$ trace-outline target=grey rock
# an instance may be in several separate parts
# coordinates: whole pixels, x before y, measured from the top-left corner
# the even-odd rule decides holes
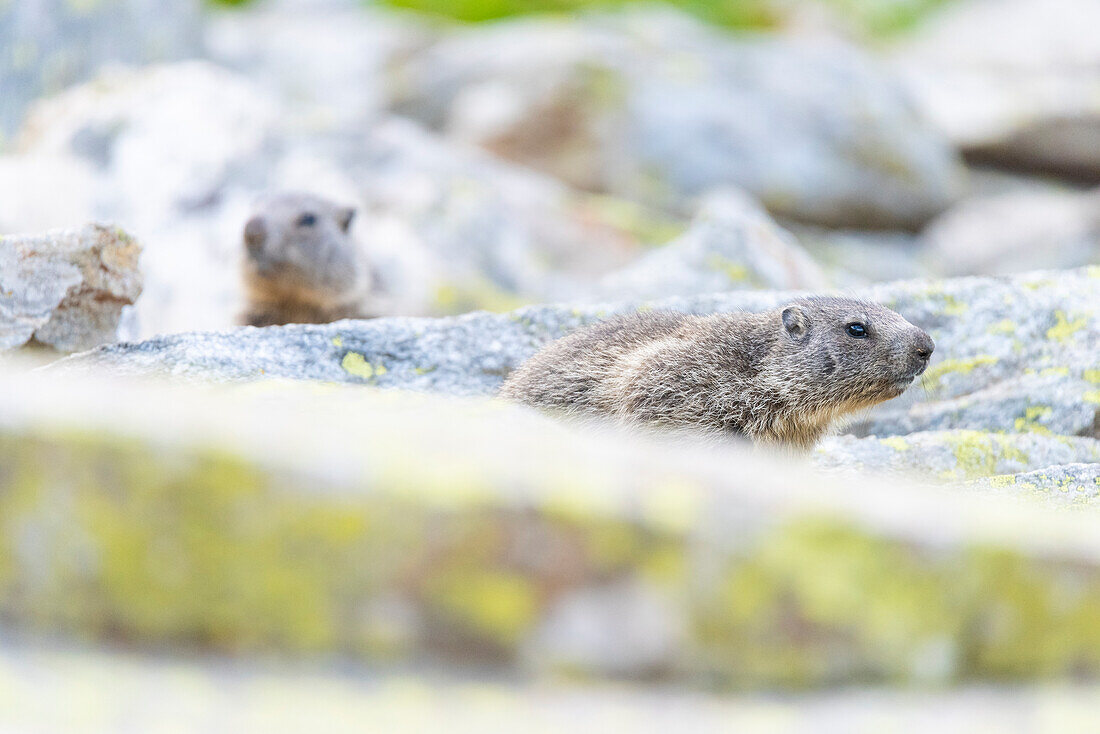
[[[927,257],[939,265],[945,275],[987,274],[1005,274],[1043,268],[1061,268],[1076,267],[1100,260],[1100,192],[1044,191],[1016,192],[967,200],[939,216],[921,233]]]
[[[752,198],[737,190],[719,190],[706,196],[687,232],[671,243],[602,279],[597,290],[606,299],[655,298],[757,288],[788,290],[819,290],[829,286],[829,279],[792,236],[777,225]]]
[[[1016,474],[1053,466],[1086,462],[1100,462],[1100,441],[1091,438],[1054,435],[1049,432],[1001,433],[970,430],[950,430],[912,433],[902,436],[857,438],[853,436],[839,436],[826,439],[815,449],[815,460],[819,466],[830,469],[852,471],[884,471],[952,481],[994,475]]]
[[[572,21],[522,20],[459,32],[412,59],[397,77],[396,108],[454,136],[549,172],[582,188],[604,191],[660,206],[681,207],[714,186],[733,185],[746,189],[774,212],[825,224],[917,226],[945,207],[958,189],[960,169],[946,140],[916,116],[899,84],[858,51],[844,45],[748,36],[731,38],[673,11],[646,10],[587,16]]]
[[[998,164],[1094,178],[1100,173],[1100,42],[1091,30],[1100,22],[1100,8],[1089,0],[967,0],[949,4],[897,50],[897,66],[923,112],[962,149]]]
[[[974,480],[971,485],[997,494],[1038,497],[1052,503],[1072,505],[1100,504],[1100,463],[1072,463],[1024,473],[1001,475]]]
[[[117,340],[125,308],[132,305],[141,293],[142,280],[138,265],[141,246],[122,230],[94,223],[79,230],[57,231],[42,235],[0,237],[0,350],[15,349],[32,341],[66,353]]]
[[[853,295],[884,303],[930,333],[938,344],[930,367],[920,383],[901,397],[878,406],[847,428],[854,435],[887,436],[953,428],[1017,432],[1046,431],[1067,435],[1097,436],[1100,401],[1100,309],[1096,296],[1100,275],[1094,268],[1071,271],[1036,273],[1010,278],[968,278],[890,283],[853,291]],[[140,343],[107,347],[64,361],[63,368],[104,369],[133,373],[172,373],[199,380],[232,381],[277,377],[350,382],[463,395],[492,395],[509,372],[547,342],[585,324],[640,307],[673,309],[696,313],[770,309],[795,296],[791,292],[743,291],[642,302],[622,302],[611,305],[540,305],[504,314],[474,313],[449,319],[382,319],[366,322],[345,321],[323,326],[294,326],[163,336]]]
[[[0,3],[0,102],[0,139],[17,128],[29,103],[43,94],[53,94],[67,86],[88,79],[104,62],[145,63],[194,56],[201,50],[200,0],[98,0],[76,3],[65,0],[15,0]]]

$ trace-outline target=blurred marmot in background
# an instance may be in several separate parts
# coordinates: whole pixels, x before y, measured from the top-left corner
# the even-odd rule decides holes
[[[245,226],[243,236],[245,251],[243,279],[247,304],[242,320],[246,325],[261,326],[295,323],[325,323],[345,318],[364,318],[373,315],[366,312],[365,300],[372,288],[373,276],[349,232],[356,210],[308,194],[282,193],[263,199]]]
[[[814,296],[765,313],[734,313],[700,316],[669,312],[634,313],[581,329],[544,347],[506,380],[501,396],[540,408],[576,415],[601,415],[646,424],[746,436],[756,442],[809,449],[840,416],[898,396],[925,370],[934,347],[931,337],[893,311],[874,303],[842,298]]]

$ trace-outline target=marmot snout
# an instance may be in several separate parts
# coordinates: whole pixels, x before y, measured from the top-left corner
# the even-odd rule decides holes
[[[759,443],[783,444],[809,449],[839,416],[899,396],[926,368],[935,344],[926,333],[883,305],[845,298],[819,297],[798,300],[779,309],[759,314],[741,313],[695,316],[669,312],[638,313],[615,318],[578,331],[546,346],[505,380],[501,396],[537,407],[574,414],[603,415],[626,421],[746,436]]]
[[[243,238],[245,253],[243,275],[247,304],[243,322],[256,326],[291,323],[323,323],[340,319],[363,317],[362,305],[372,278],[349,232],[356,210],[307,194],[285,193],[263,199],[244,227]]]

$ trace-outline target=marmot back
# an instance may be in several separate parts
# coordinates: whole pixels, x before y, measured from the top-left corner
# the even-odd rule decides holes
[[[349,232],[356,211],[308,194],[285,193],[268,197],[260,203],[243,230],[245,256],[242,273],[247,305],[242,321],[248,325],[261,326],[291,323],[324,323],[345,318],[367,317],[363,304],[370,289],[372,275]]]
[[[619,317],[580,330],[548,345],[508,377],[500,393],[503,397],[545,409],[571,414],[607,416],[625,421],[746,436],[760,443],[786,444],[806,449],[813,445],[839,416],[900,395],[926,367],[934,346],[930,337],[896,313],[877,304],[850,299],[822,297],[796,301],[783,308],[759,314],[741,313],[696,316],[667,312],[638,313]]]

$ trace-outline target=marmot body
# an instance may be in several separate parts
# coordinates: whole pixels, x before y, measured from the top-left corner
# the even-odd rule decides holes
[[[820,297],[796,301],[782,308],[762,313],[737,313],[697,316],[668,312],[637,313],[618,317],[580,330],[546,346],[505,380],[501,396],[540,408],[575,414],[600,415],[634,422],[747,436],[756,442],[810,448],[839,416],[899,396],[926,367],[934,345],[931,337],[898,314],[880,305],[844,298]]]
[[[325,323],[344,318],[366,317],[363,304],[370,289],[372,276],[350,234],[350,227],[355,214],[354,208],[338,206],[326,200],[306,194],[287,193],[272,196],[262,201],[246,224],[243,237],[245,249],[243,276],[247,306],[241,321],[249,325],[262,326],[291,323]]]

